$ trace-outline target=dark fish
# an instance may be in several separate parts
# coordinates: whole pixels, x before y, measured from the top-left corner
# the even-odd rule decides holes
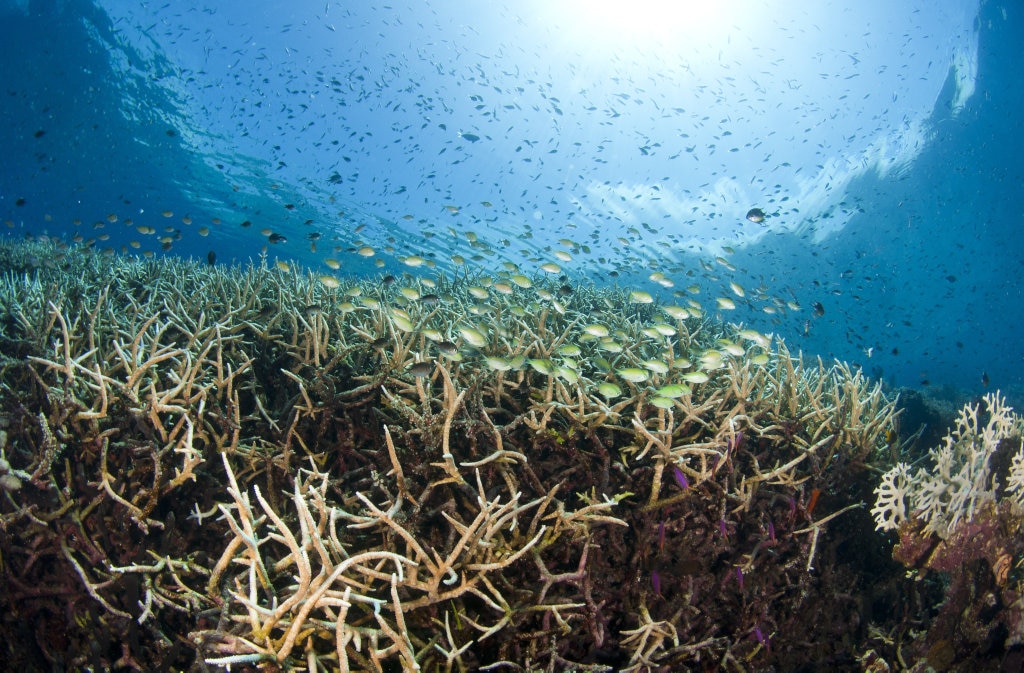
[[[571,295],[573,293],[573,289],[571,285],[567,284],[562,284],[558,290],[558,294],[563,297]]]
[[[283,243],[287,242],[286,237],[280,234],[276,233],[272,233],[268,238],[268,242],[274,244],[279,243]]]
[[[981,376],[981,379],[983,386],[987,388],[989,386],[990,380],[988,375],[987,372],[983,372]]]
[[[426,306],[433,306],[439,304],[439,296],[436,294],[427,294],[420,297],[420,302]]]
[[[389,341],[386,337],[381,337],[371,342],[371,346],[376,349],[382,349],[388,345]]]
[[[216,254],[214,250],[210,250],[207,255],[207,261],[210,266],[214,265],[216,261]]]
[[[765,212],[761,209],[756,207],[749,210],[746,214],[746,219],[750,221],[755,223],[759,223],[763,222],[766,217]]]
[[[825,311],[824,307],[821,302],[815,302],[812,304],[813,312],[816,317],[820,317],[824,315]]]
[[[470,133],[461,133],[461,137],[466,140],[474,143],[480,140],[480,138],[478,135]]]
[[[382,278],[382,282],[385,286],[389,286],[393,284],[397,280],[395,276],[389,274]]]
[[[434,364],[431,360],[430,362],[419,362],[410,366],[407,371],[415,377],[425,377],[430,375],[433,372]]]
[[[440,341],[435,344],[439,351],[447,355],[452,355],[458,351],[457,345],[451,342],[447,341]]]
[[[38,130],[34,133],[34,137],[38,139],[44,136],[46,132],[45,130]]]

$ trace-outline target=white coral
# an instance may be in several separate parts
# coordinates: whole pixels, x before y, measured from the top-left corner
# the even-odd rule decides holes
[[[899,524],[907,518],[907,497],[910,480],[910,469],[908,465],[903,463],[898,463],[894,468],[884,474],[881,483],[874,491],[877,497],[875,505],[871,511],[876,523],[876,530],[892,530],[897,528]]]
[[[928,451],[934,465],[931,469],[923,468],[910,475],[909,466],[901,463],[888,472],[875,492],[878,497],[872,512],[879,530],[893,530],[909,513],[925,522],[925,531],[946,538],[960,521],[971,520],[982,504],[995,500],[997,485],[995,476],[991,474],[990,459],[1002,440],[1018,432],[1022,421],[996,392],[984,397],[989,414],[989,421],[983,427],[979,422],[979,406],[965,406],[959,414],[955,428],[946,436],[940,446]],[[1024,448],[1014,459],[1006,484],[1019,504],[1024,504]]]
[[[1024,507],[1024,443],[1013,457],[1007,481],[1007,488],[1018,505]]]

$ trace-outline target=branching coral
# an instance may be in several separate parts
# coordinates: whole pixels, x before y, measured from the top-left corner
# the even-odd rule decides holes
[[[624,294],[584,287],[554,305],[553,293],[512,286],[486,300],[473,279],[436,277],[430,302],[422,300],[426,279],[405,278],[408,287],[347,283],[335,290],[295,272],[276,272],[261,264],[245,270],[140,262],[76,252],[47,280],[0,285],[0,302],[16,319],[2,327],[25,355],[0,369],[0,413],[10,437],[3,455],[3,568],[13,598],[36,614],[61,614],[50,621],[82,642],[93,633],[106,634],[104,643],[73,658],[73,666],[108,667],[123,655],[113,643],[124,641],[147,667],[236,664],[321,669],[497,670],[507,664],[526,670],[639,670],[720,662],[735,668],[785,667],[808,657],[806,644],[774,634],[799,632],[821,637],[815,656],[838,657],[844,643],[831,636],[859,619],[839,588],[857,582],[836,551],[850,536],[833,522],[854,517],[860,495],[850,478],[879,447],[895,411],[879,387],[845,364],[806,363],[778,340],[672,307],[617,311]]]
[[[968,405],[962,409],[956,423],[941,445],[928,451],[933,466],[919,469],[911,475],[911,466],[900,462],[883,476],[882,482],[876,489],[877,500],[872,513],[880,530],[893,530],[910,517],[924,521],[924,532],[947,538],[960,521],[970,521],[983,504],[995,501],[999,487],[998,476],[991,474],[991,459],[1003,441],[1020,437],[1022,421],[996,392],[984,397],[988,421],[980,421],[981,405]],[[1024,455],[1021,450],[1016,453],[1005,484],[1019,504],[1024,494]]]
[[[939,445],[927,453],[933,465],[912,471],[910,466],[900,462],[885,474],[876,490],[877,500],[872,512],[879,530],[896,530],[899,538],[892,557],[925,578],[929,571],[942,573],[942,599],[931,627],[907,643],[903,651],[906,660],[918,659],[917,671],[926,663],[951,667],[954,661],[1000,660],[1001,653],[1024,643],[1024,603],[1020,597],[1024,583],[1018,573],[1024,552],[1020,531],[1024,523],[1021,506],[1024,447],[1021,443],[1022,419],[1008,407],[999,392],[984,396],[984,405],[967,405],[959,412],[955,425]]]

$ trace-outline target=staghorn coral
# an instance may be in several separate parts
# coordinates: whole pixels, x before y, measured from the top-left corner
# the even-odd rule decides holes
[[[42,255],[54,264],[2,278],[0,339],[12,348],[0,367],[0,410],[10,437],[4,455],[22,487],[6,493],[0,513],[9,630],[28,617],[36,650],[8,650],[9,657],[80,667],[192,668],[236,664],[268,668],[383,670],[396,664],[430,670],[605,670],[718,665],[747,670],[852,660],[856,648],[838,636],[858,629],[860,616],[847,596],[860,580],[841,550],[855,535],[833,521],[859,520],[860,490],[852,478],[880,446],[895,409],[878,386],[844,364],[805,363],[778,340],[704,317],[697,307],[658,314],[654,305],[629,306],[626,293],[581,287],[557,304],[526,287],[482,300],[483,278],[403,278],[402,284],[322,286],[312,276],[255,265],[245,270],[134,260],[22,244],[9,253]]]

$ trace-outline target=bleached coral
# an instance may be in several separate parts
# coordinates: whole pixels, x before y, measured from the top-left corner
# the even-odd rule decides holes
[[[984,400],[989,416],[985,424],[979,422],[980,405],[966,405],[959,414],[955,428],[944,438],[941,445],[928,451],[933,467],[919,469],[911,475],[909,464],[899,463],[884,475],[881,484],[875,489],[876,503],[871,511],[878,530],[893,530],[910,515],[925,522],[924,531],[946,538],[961,520],[971,520],[982,504],[995,500],[998,487],[997,477],[991,473],[990,458],[1003,440],[1019,435],[1022,421],[996,392],[985,396]],[[1024,448],[1020,448],[1007,477],[1007,488],[1019,504],[1024,504]]]
[[[1024,447],[1023,445],[1013,457],[1007,481],[1007,490],[1019,506],[1024,507]]]
[[[893,469],[883,475],[882,483],[875,490],[877,497],[876,503],[870,512],[876,519],[877,529],[888,530],[896,529],[907,517],[907,503],[908,489],[910,482],[910,467],[904,463],[898,463]]]

